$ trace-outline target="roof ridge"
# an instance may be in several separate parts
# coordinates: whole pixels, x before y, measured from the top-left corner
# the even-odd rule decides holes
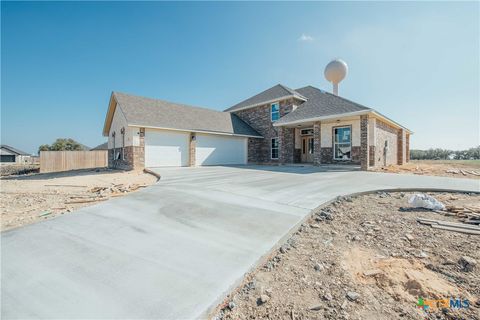
[[[224,112],[206,107],[205,107],[190,105],[182,103],[156,98],[147,97],[143,96],[126,93],[125,92],[113,91],[114,94],[121,94],[132,97],[140,98],[153,101],[157,101],[169,104],[171,104],[183,107],[198,109],[213,112],[222,113]]]

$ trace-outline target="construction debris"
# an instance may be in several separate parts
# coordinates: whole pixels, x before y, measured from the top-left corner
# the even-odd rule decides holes
[[[476,225],[465,226],[453,212],[446,211],[450,216],[426,209],[409,208],[408,213],[398,210],[415,192],[387,192],[352,197],[352,203],[345,199],[319,209],[299,227],[289,240],[289,250],[275,252],[252,273],[245,280],[220,308],[217,319],[227,320],[248,319],[292,319],[292,310],[296,319],[432,319],[478,319],[480,278],[478,274],[480,258],[480,237],[466,233],[448,232],[419,224],[417,218],[435,221],[434,225],[442,227],[436,221],[450,224],[444,227],[458,229],[458,225],[470,233]],[[467,309],[451,309],[433,308],[427,312],[414,306],[419,297],[434,299],[447,295],[469,299],[471,308]],[[477,206],[480,201],[480,195],[469,193],[428,193],[446,206],[455,206],[462,210]],[[335,220],[318,219],[321,211],[329,212]],[[259,297],[265,293],[269,298],[266,304],[259,303]],[[229,301],[234,301],[236,306],[233,310],[227,307]],[[369,303],[378,298],[378,303]]]
[[[411,196],[408,202],[412,207],[419,208],[423,208],[433,210],[444,210],[445,208],[444,204],[439,201],[433,197],[425,194],[413,194],[415,195]]]
[[[79,208],[97,203],[104,200],[125,195],[130,192],[151,184],[158,180],[151,174],[133,171],[126,172],[120,171],[103,171],[99,172],[91,171],[51,173],[8,178],[1,181],[0,201],[2,214],[1,219],[1,229],[4,230],[51,218],[74,211]]]

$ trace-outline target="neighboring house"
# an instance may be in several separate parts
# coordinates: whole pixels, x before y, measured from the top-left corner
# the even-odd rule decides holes
[[[109,162],[111,166],[129,169],[165,166],[190,166],[256,163],[268,164],[311,163],[315,165],[338,163],[359,164],[365,171],[369,167],[406,163],[409,158],[409,142],[411,131],[372,109],[311,86],[294,90],[279,84],[233,106],[223,112],[113,92],[111,97],[103,131],[104,136],[108,136]]]
[[[90,150],[90,151],[101,150],[108,150],[108,142],[104,142],[106,143],[103,143],[91,149]]]
[[[27,153],[7,145],[1,145],[0,152],[0,163],[21,164],[30,163],[32,159],[31,160],[31,155]]]

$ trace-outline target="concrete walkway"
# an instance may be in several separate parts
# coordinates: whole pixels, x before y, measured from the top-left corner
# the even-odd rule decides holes
[[[338,195],[385,188],[445,188],[480,192],[480,181],[474,180],[352,171],[344,167],[248,167],[163,168],[155,170],[162,174],[162,180],[158,184],[122,198],[116,198],[55,219],[1,233],[2,262],[1,313],[2,319],[23,318],[51,318],[187,319],[200,317],[240,280],[247,271],[314,208]]]

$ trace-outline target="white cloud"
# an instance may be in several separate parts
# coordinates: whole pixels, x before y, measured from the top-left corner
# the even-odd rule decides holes
[[[306,34],[302,34],[299,38],[298,40],[301,41],[310,42],[314,40],[315,39],[311,36]]]

